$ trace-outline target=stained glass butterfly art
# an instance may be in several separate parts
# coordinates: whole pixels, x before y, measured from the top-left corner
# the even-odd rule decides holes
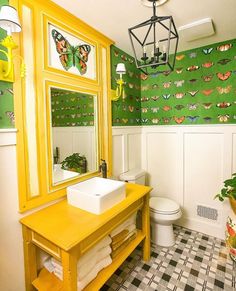
[[[54,29],[53,29],[51,33],[55,43],[57,52],[59,54],[59,58],[62,65],[65,70],[67,71],[72,67],[76,67],[82,76],[83,75],[85,74],[87,70],[87,66],[86,62],[88,61],[88,56],[91,50],[91,46],[86,44],[78,45],[76,46],[72,46],[68,41],[61,33]]]

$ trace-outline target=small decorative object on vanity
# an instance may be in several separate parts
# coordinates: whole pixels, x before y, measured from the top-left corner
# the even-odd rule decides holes
[[[218,194],[214,197],[217,198],[222,202],[227,198],[229,199],[231,207],[234,213],[235,214],[236,214],[236,173],[234,173],[231,178],[224,181],[224,186],[221,190],[219,194]],[[226,233],[226,243],[229,249],[229,253],[232,260],[236,261],[236,217],[232,213],[233,218],[229,216],[226,223],[226,230],[225,235]]]

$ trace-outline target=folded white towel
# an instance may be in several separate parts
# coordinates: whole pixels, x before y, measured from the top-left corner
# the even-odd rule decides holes
[[[51,273],[52,273],[54,269],[54,267],[51,260],[51,257],[49,257],[44,261],[43,266]]]
[[[108,246],[99,250],[92,259],[87,262],[87,263],[80,266],[77,265],[77,276],[78,280],[82,280],[86,275],[92,271],[92,270],[98,263],[109,255],[110,255],[112,250],[110,246]],[[53,264],[50,264],[53,266],[53,270],[51,272],[53,271],[58,277],[62,278],[63,276],[63,269],[61,263],[52,258]]]
[[[93,247],[80,257],[78,261],[78,265],[79,267],[93,259],[94,255],[95,257],[96,252],[107,246],[109,246],[112,240],[111,239],[109,236],[106,236]]]
[[[78,291],[80,291],[86,287],[97,275],[102,269],[106,267],[112,263],[112,260],[110,256],[108,256],[102,260],[98,263],[96,265],[91,272],[86,275],[83,279],[83,280],[77,282],[77,285]]]
[[[118,234],[125,229],[130,225],[132,224],[136,224],[136,220],[137,212],[132,215],[125,221],[113,230],[110,234],[111,238],[116,235]]]

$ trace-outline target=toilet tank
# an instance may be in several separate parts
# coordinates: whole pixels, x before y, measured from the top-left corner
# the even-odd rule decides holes
[[[121,181],[125,181],[131,183],[143,185],[145,185],[145,180],[146,172],[144,170],[140,169],[134,169],[130,170],[121,174],[119,177],[119,178]]]

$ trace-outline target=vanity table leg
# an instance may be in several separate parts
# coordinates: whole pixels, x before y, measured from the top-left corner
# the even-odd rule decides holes
[[[70,291],[77,291],[77,257],[75,253],[73,250],[69,252],[62,250],[61,254],[62,256],[63,277],[63,290]]]
[[[32,282],[37,278],[37,266],[36,251],[36,247],[31,241],[30,231],[29,231],[27,227],[23,226],[22,233],[23,231],[23,240],[24,254],[24,258],[25,278],[25,285],[26,291],[31,291],[36,289],[32,286]]]
[[[144,203],[142,211],[142,230],[146,236],[143,242],[143,260],[145,261],[149,261],[150,257],[150,223],[149,204],[149,194],[146,194],[144,198]]]

